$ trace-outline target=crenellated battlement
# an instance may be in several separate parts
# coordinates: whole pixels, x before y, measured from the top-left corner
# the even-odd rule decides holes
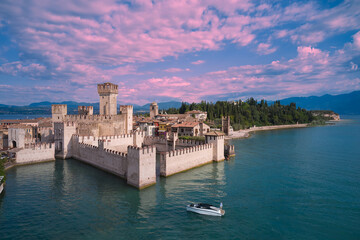
[[[183,155],[189,153],[198,152],[204,150],[212,149],[213,145],[211,142],[210,144],[208,144],[198,145],[181,149],[175,149],[177,150],[167,152],[166,155],[170,157],[175,156]]]
[[[88,122],[97,122],[102,121],[100,122],[109,121],[123,121],[124,119],[124,115],[120,115],[122,114],[118,115],[65,115],[64,118],[65,121],[72,121],[77,122],[75,121]]]
[[[44,149],[48,149],[53,148],[53,143],[28,143],[30,144],[25,144],[24,149],[38,149],[36,150]]]
[[[103,148],[89,144],[85,143],[80,142],[82,143],[79,143],[79,146],[80,148],[95,149],[99,151],[102,151],[106,153],[117,155],[124,157],[127,157],[127,154],[122,152],[117,151],[105,148]],[[101,141],[100,139],[99,141]]]
[[[76,123],[73,121],[66,121],[65,123],[64,121],[64,126],[68,127],[72,127],[76,126]]]
[[[128,155],[137,156],[138,154],[144,156],[151,154],[156,154],[156,148],[155,146],[151,146],[143,147],[142,148],[129,145],[128,148]]]
[[[145,136],[144,139],[144,144],[147,145],[152,145],[157,143],[158,144],[167,144],[167,139],[166,139],[162,137],[161,137]]]
[[[177,145],[184,146],[184,145],[187,146],[202,145],[205,143],[201,141],[192,140],[180,139],[179,138],[176,142]]]
[[[110,83],[111,82],[105,82],[107,83],[99,84],[98,84],[97,88],[99,95],[106,94],[118,94],[118,85]]]
[[[213,161],[213,151],[214,147],[213,143],[209,143],[200,145],[190,146],[185,148],[173,150],[165,153],[160,153],[160,176],[169,176],[173,174],[193,168]]]
[[[225,145],[224,148],[224,155],[228,157],[235,156],[235,146],[233,145]]]
[[[78,106],[78,114],[81,115],[93,115],[93,106]]]

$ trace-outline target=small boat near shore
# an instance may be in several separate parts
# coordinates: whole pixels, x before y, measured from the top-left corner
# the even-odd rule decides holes
[[[222,216],[225,214],[225,210],[222,209],[222,203],[221,203],[219,208],[209,204],[203,203],[199,203],[197,204],[190,204],[186,206],[187,211],[195,212],[196,213],[205,215],[216,216]]]

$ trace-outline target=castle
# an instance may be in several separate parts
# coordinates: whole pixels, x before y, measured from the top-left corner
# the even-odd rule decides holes
[[[209,132],[205,134],[205,142],[178,139],[178,132],[171,132],[162,137],[146,136],[144,132],[133,131],[133,107],[129,105],[121,105],[117,112],[117,104],[118,86],[111,83],[98,84],[98,91],[100,99],[99,108],[100,115],[93,115],[93,106],[78,106],[78,115],[67,115],[67,105],[52,105],[52,118],[54,134],[53,142],[40,144],[34,144],[18,150],[14,153],[17,163],[25,163],[43,161],[58,158],[64,159],[71,158],[79,160],[126,179],[128,184],[140,189],[155,184],[157,174],[166,177],[207,163],[221,161],[225,159],[224,152],[230,155],[234,154],[234,146],[224,146],[224,134],[220,132]],[[150,107],[150,114],[154,119],[158,114],[158,107],[156,103],[152,103]]]

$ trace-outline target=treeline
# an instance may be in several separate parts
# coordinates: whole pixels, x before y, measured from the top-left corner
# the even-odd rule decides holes
[[[253,98],[249,98],[247,101],[240,101],[242,100],[231,102],[223,101],[219,101],[215,103],[203,101],[199,103],[193,103],[189,104],[183,102],[180,108],[171,108],[167,110],[167,113],[172,114],[178,113],[182,114],[188,111],[197,110],[206,111],[208,119],[207,122],[216,127],[221,126],[221,118],[224,116],[229,116],[231,124],[235,130],[248,128],[255,125],[260,126],[277,125],[303,123],[309,123],[318,119],[312,115],[310,111],[297,107],[295,103],[291,103],[290,105],[281,105],[279,100],[269,105],[264,99],[259,102]]]

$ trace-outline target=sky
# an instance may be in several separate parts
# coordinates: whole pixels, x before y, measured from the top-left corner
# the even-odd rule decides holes
[[[98,102],[97,83],[111,82],[119,85],[118,102],[144,105],[149,102],[182,101],[190,102],[245,99],[249,98],[274,100],[297,96],[315,96],[346,93],[360,89],[360,0],[348,1],[295,1],[207,0],[138,0],[103,0],[99,1],[83,0],[0,0],[0,104],[21,105],[44,101],[58,102],[65,101]]]

